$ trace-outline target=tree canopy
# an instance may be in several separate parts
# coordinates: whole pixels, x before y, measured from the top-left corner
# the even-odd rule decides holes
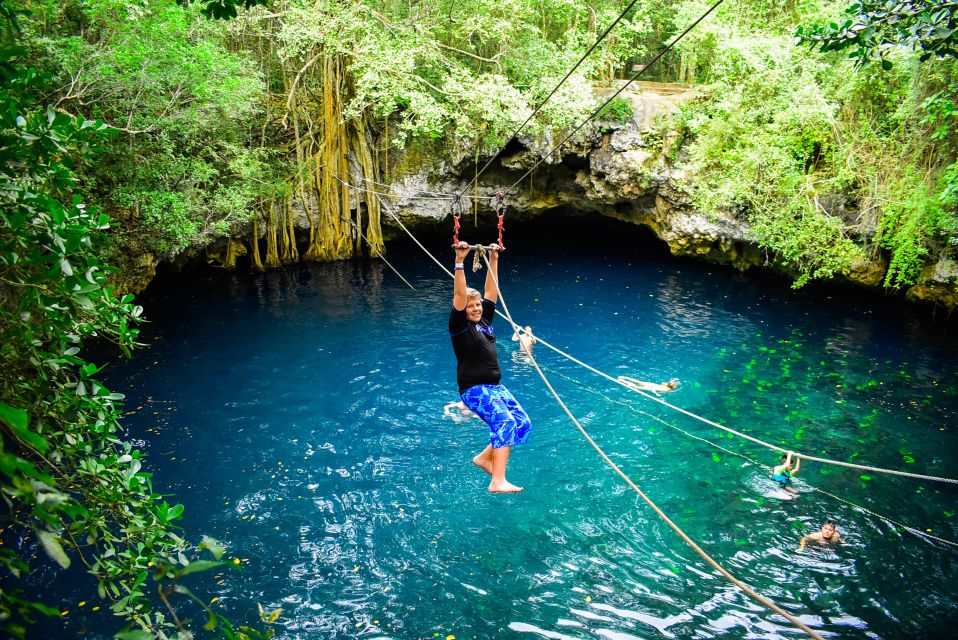
[[[0,383],[0,488],[7,510],[0,519],[58,566],[82,563],[133,639],[187,632],[165,613],[168,599],[178,595],[201,607],[207,631],[225,637],[268,637],[279,612],[262,612],[262,629],[237,629],[184,585],[190,574],[229,562],[218,542],[176,528],[184,509],[153,492],[143,454],[121,437],[122,395],[108,389],[87,354],[90,339],[109,340],[126,354],[135,348],[142,311],[121,284],[141,261],[149,264],[205,249],[211,261],[231,266],[247,237],[253,268],[277,267],[301,258],[339,259],[383,248],[378,201],[344,189],[340,175],[386,184],[408,164],[435,154],[487,160],[539,106],[525,133],[547,141],[572,128],[601,104],[595,87],[622,80],[712,5],[701,0],[639,1],[547,103],[546,96],[629,4],[610,0],[438,0],[434,2],[303,0],[0,0],[3,42],[0,51]],[[708,216],[730,214],[749,224],[754,242],[801,285],[813,279],[845,277],[875,255],[887,262],[883,284],[894,291],[915,284],[931,264],[958,257],[958,72],[955,1],[834,3],[826,0],[728,0],[655,65],[647,78],[696,86],[698,98],[655,127],[673,133],[671,144],[657,146],[694,210]],[[0,593],[0,630],[13,637],[25,637],[30,619],[59,611],[5,587]],[[23,549],[1,546],[0,570],[15,580],[31,569]],[[623,101],[610,106],[602,117],[627,121],[633,113]]]

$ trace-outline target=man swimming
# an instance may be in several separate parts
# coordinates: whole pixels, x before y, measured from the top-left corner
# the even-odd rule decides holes
[[[844,542],[837,530],[834,521],[828,520],[822,526],[820,531],[803,536],[800,540],[798,552],[803,552],[808,543],[814,543],[818,545],[829,546],[833,546]]]

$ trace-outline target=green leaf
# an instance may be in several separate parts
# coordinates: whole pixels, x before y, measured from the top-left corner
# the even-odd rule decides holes
[[[225,548],[216,540],[208,536],[204,536],[198,546],[199,550],[209,550],[218,561],[225,553]]]
[[[207,631],[211,631],[216,627],[218,623],[218,618],[212,611],[208,611],[208,621],[204,624],[203,629]]]
[[[219,561],[200,560],[192,562],[187,566],[182,569],[176,571],[178,576],[184,576],[194,573],[206,571],[224,566],[230,563]]]
[[[41,544],[49,557],[57,563],[62,569],[68,569],[71,563],[70,559],[65,552],[58,538],[51,533],[43,529],[35,529],[36,533]]]
[[[153,634],[143,630],[133,630],[127,631],[120,632],[114,635],[114,640],[153,640]]]
[[[0,419],[16,430],[26,430],[29,418],[25,410],[8,405],[0,401]]]
[[[29,416],[25,410],[13,407],[4,403],[0,402],[0,420],[7,424],[16,438],[31,448],[42,453],[46,453],[49,448],[49,443],[41,436],[35,433],[29,429]]]

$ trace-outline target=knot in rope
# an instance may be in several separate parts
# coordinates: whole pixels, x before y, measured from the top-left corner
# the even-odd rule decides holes
[[[473,272],[479,271],[482,267],[482,260],[485,259],[485,248],[481,245],[476,245],[475,247],[473,264],[472,267]]]

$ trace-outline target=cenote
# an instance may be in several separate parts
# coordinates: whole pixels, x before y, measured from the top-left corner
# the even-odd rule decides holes
[[[408,239],[389,243],[389,260],[417,289],[411,290],[379,260],[316,264],[259,274],[202,269],[160,276],[139,299],[150,322],[142,331],[147,347],[108,368],[111,388],[126,395],[126,434],[145,454],[155,487],[186,507],[182,530],[192,541],[204,534],[220,540],[241,568],[196,576],[189,587],[239,622],[257,620],[257,605],[282,611],[277,632],[285,638],[752,638],[801,637],[801,632],[749,599],[701,560],[600,459],[565,416],[531,365],[520,358],[503,319],[496,320],[504,379],[535,423],[531,441],[513,452],[509,479],[527,488],[523,494],[492,496],[470,458],[487,443],[487,430],[476,421],[454,423],[441,410],[456,397],[455,364],[446,329],[452,281]],[[677,406],[784,448],[832,459],[947,477],[957,476],[958,344],[953,323],[892,300],[861,299],[847,290],[792,291],[786,285],[663,255],[642,236],[619,225],[582,221],[562,227],[515,230],[501,264],[503,295],[516,321],[600,371],[658,382],[679,377],[682,386],[666,398]],[[945,637],[952,634],[958,597],[954,547],[915,535],[853,505],[947,540],[958,540],[956,486],[806,462],[797,476],[798,499],[781,500],[767,475],[778,454],[646,400],[537,345],[535,355],[560,395],[602,448],[678,525],[733,574],[829,638]],[[96,590],[84,573],[47,570],[31,577],[37,587],[57,590],[68,616],[55,622],[59,638],[109,638],[120,624],[108,611],[89,612]],[[796,551],[799,539],[831,517],[847,542],[839,548]],[[447,233],[426,237],[425,245],[451,268],[452,254]],[[480,284],[483,274],[466,271],[471,284]]]

